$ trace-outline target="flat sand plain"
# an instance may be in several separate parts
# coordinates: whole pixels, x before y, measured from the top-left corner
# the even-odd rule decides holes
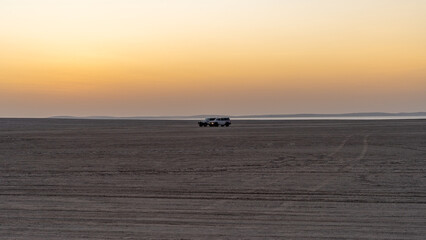
[[[230,128],[199,128],[194,121],[79,120],[39,119],[0,119],[0,239],[322,239],[426,239],[426,120],[334,121],[234,121]]]

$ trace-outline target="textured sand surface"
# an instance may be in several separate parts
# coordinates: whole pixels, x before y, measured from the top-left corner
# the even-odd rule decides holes
[[[426,120],[341,121],[234,121],[230,128],[199,128],[194,121],[155,121],[19,119],[0,119],[0,239],[322,239],[426,239]]]

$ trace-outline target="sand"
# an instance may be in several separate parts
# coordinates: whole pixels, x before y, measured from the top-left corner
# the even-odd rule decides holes
[[[230,128],[200,128],[195,121],[82,120],[28,119],[0,119],[0,239],[322,239],[426,239],[426,120],[334,121],[234,121]]]

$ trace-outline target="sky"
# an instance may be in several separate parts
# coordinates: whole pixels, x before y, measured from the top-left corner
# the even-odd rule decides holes
[[[237,115],[252,114],[334,113],[367,112],[407,112],[426,111],[426,0],[178,0],[0,0],[0,117],[43,117],[63,115],[85,116],[165,116],[211,114]]]

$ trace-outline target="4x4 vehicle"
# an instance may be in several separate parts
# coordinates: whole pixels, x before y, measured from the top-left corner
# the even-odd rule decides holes
[[[213,121],[217,118],[206,118],[203,120],[198,122],[198,125],[201,127],[207,127],[211,121]]]
[[[221,118],[217,118],[214,120],[209,122],[209,126],[212,127],[218,127],[220,125],[222,127],[227,126],[225,127],[229,127],[231,125],[231,121],[229,117],[219,117]]]
[[[220,126],[222,127],[226,126],[227,127],[231,125],[231,121],[229,117],[219,117],[217,118],[206,118],[203,120],[198,122],[198,125],[201,127],[205,127],[207,126],[212,127],[216,127]]]

